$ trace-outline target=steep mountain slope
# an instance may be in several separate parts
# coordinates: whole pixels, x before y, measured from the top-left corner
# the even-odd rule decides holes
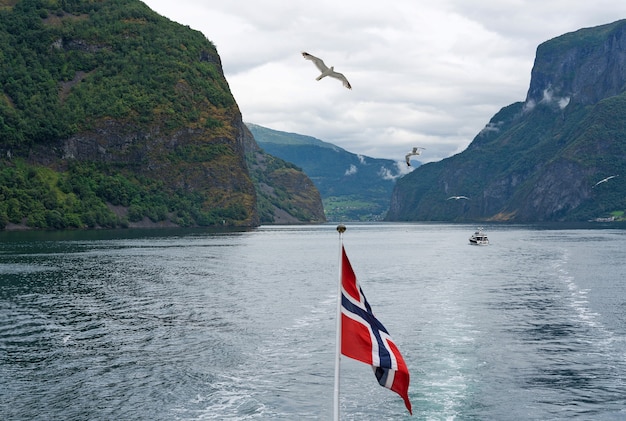
[[[529,90],[526,100],[506,107],[495,115],[464,152],[436,163],[428,163],[397,182],[393,193],[387,220],[430,220],[463,221],[492,220],[528,222],[535,221],[575,221],[622,215],[626,207],[626,185],[623,178],[618,177],[594,187],[596,182],[608,176],[621,174],[626,178],[626,20],[606,25],[579,30],[548,41],[538,47]],[[466,201],[445,200],[451,195],[463,195],[471,197]]]
[[[327,219],[334,221],[363,220],[377,220],[382,218],[387,210],[395,181],[400,175],[396,161],[372,158],[354,154],[327,142],[308,136],[274,130],[250,123],[246,123],[261,148],[270,154],[279,157],[300,167],[318,188],[322,198]]]
[[[244,136],[247,164],[256,188],[259,214],[261,223],[266,224],[291,224],[307,222],[312,223],[320,223],[326,221],[320,193],[311,180],[299,169],[293,165],[263,151],[256,142],[250,130],[244,126]]]
[[[0,60],[0,146],[0,228],[14,223],[39,228],[145,226],[150,224],[255,226],[260,223],[255,187],[247,169],[244,140],[245,131],[240,112],[224,77],[219,56],[213,44],[200,33],[162,17],[137,0],[94,1],[0,0],[0,38],[3,48]]]

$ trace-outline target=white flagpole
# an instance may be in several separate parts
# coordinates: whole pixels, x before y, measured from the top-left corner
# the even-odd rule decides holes
[[[346,230],[345,225],[341,224],[337,226],[337,230],[339,233],[339,258],[337,302],[336,321],[336,342],[335,365],[334,388],[334,420],[339,421],[339,407],[340,371],[341,338],[341,306],[342,284],[342,269],[343,257],[342,253],[343,245],[343,234]]]

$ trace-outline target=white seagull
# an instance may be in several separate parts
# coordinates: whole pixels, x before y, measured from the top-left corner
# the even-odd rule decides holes
[[[323,61],[323,60],[310,54],[306,52],[302,52],[302,56],[306,59],[312,61],[318,69],[322,72],[316,79],[318,81],[327,76],[335,78],[342,81],[344,87],[351,89],[352,88],[346,77],[341,73],[334,71],[334,66],[327,67]]]
[[[411,166],[410,161],[410,157],[413,156],[417,156],[421,154],[421,150],[423,150],[426,148],[418,147],[413,147],[412,151],[405,155],[406,162],[407,166]]]
[[[468,197],[464,196],[452,196],[446,199],[447,200],[452,200],[450,199],[461,200],[459,199],[471,200]]]
[[[618,177],[618,175],[612,175],[597,182],[592,188],[594,188],[598,185],[602,183],[604,183],[613,178]]]

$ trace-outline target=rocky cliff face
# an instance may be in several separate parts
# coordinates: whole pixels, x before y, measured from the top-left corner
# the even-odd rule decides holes
[[[622,21],[616,23],[580,30],[543,43],[537,48],[536,59],[531,75],[531,82],[526,101],[527,105],[551,101],[563,107],[571,101],[583,105],[592,105],[605,98],[621,94],[626,86],[626,27]]]
[[[234,109],[228,120],[228,133],[201,128],[182,128],[170,132],[155,124],[149,127],[137,126],[131,123],[112,120],[102,120],[98,126],[52,144],[31,149],[30,162],[63,168],[65,162],[74,161],[100,163],[117,168],[121,168],[162,183],[170,190],[201,194],[204,198],[202,206],[207,209],[242,205],[247,209],[245,218],[236,222],[236,225],[255,226],[259,224],[256,202],[255,187],[248,173],[244,155],[245,126],[238,111]]]
[[[424,165],[396,183],[387,220],[517,221],[522,222],[576,220],[585,220],[622,214],[626,207],[626,187],[621,183],[603,184],[598,188],[594,186],[597,181],[607,176],[626,172],[626,41],[626,21],[619,21],[612,24],[579,30],[539,45],[526,101],[507,106],[495,115],[464,152],[439,162]],[[471,197],[466,201],[445,200],[451,195],[463,195]]]

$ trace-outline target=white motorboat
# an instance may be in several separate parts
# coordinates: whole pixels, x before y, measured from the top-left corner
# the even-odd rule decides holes
[[[482,228],[478,228],[472,235],[469,239],[469,243],[472,245],[488,245],[489,241],[487,235],[484,233]]]

